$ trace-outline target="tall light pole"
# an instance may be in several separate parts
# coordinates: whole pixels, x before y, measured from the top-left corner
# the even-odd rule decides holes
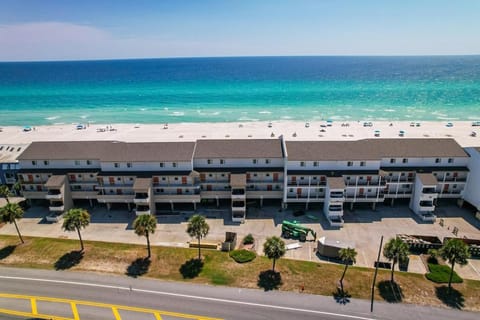
[[[380,255],[381,253],[383,241],[383,234],[381,237],[380,245],[377,258],[375,271],[371,291],[371,310],[369,311],[373,312],[374,295],[376,279],[378,271]]]

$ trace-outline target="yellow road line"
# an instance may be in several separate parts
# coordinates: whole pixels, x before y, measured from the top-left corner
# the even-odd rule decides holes
[[[36,299],[34,298],[32,298],[30,299],[31,303],[32,314],[36,315],[37,314],[38,314],[37,306],[36,301]]]
[[[58,317],[58,316],[43,314],[34,314],[32,313],[19,311],[6,309],[1,309],[0,307],[0,314],[4,314],[16,316],[27,317],[34,317],[37,319],[45,319],[64,320],[73,320],[70,318]]]
[[[143,313],[155,314],[158,313],[159,315],[175,317],[187,319],[217,320],[223,320],[221,319],[189,314],[185,314],[167,311],[157,310],[153,309],[120,305],[88,301],[49,297],[39,296],[20,295],[16,294],[0,293],[0,298],[34,299],[37,301],[42,301],[63,303],[80,305],[96,307],[111,309],[115,308],[118,310],[122,310]],[[64,318],[58,318],[61,319],[66,319]]]
[[[156,320],[162,320],[162,318],[160,314],[159,313],[155,313],[154,315]]]
[[[121,320],[121,317],[119,313],[117,308],[116,307],[112,307],[112,311],[115,318],[115,320]]]
[[[70,303],[72,311],[72,312],[74,319],[75,320],[80,320],[80,319],[77,307],[75,303],[73,302]]]

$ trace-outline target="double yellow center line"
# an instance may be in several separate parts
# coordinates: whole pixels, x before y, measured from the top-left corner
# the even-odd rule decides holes
[[[0,293],[0,299],[2,298],[28,300],[30,301],[31,308],[31,312],[6,309],[0,308],[0,313],[17,316],[29,317],[33,317],[44,319],[67,320],[82,320],[77,308],[78,305],[110,309],[112,312],[112,319],[118,320],[122,319],[119,311],[127,311],[150,314],[154,315],[156,320],[161,320],[163,316],[167,316],[185,319],[210,320],[221,320],[221,319],[195,315],[178,313],[174,312],[143,308],[104,303],[89,301],[77,300],[39,296],[21,295],[16,294]],[[72,311],[72,318],[68,318],[54,315],[42,314],[38,313],[37,303],[42,302],[52,302],[69,304]]]

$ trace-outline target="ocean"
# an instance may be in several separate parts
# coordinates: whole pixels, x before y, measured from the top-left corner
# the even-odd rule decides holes
[[[266,57],[196,58],[55,62],[36,62],[0,63],[0,125],[39,125],[81,123],[145,123],[210,122],[297,120],[305,121],[326,120],[429,120],[434,121],[457,120],[480,120],[480,56],[434,56],[430,57]]]

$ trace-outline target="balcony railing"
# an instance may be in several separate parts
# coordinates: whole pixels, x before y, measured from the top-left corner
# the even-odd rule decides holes
[[[60,193],[57,193],[53,194],[49,192],[48,192],[46,196],[46,199],[62,199],[63,197],[64,196]]]
[[[59,205],[53,205],[53,204],[49,206],[49,210],[53,212],[63,212],[65,208],[63,204]]]

